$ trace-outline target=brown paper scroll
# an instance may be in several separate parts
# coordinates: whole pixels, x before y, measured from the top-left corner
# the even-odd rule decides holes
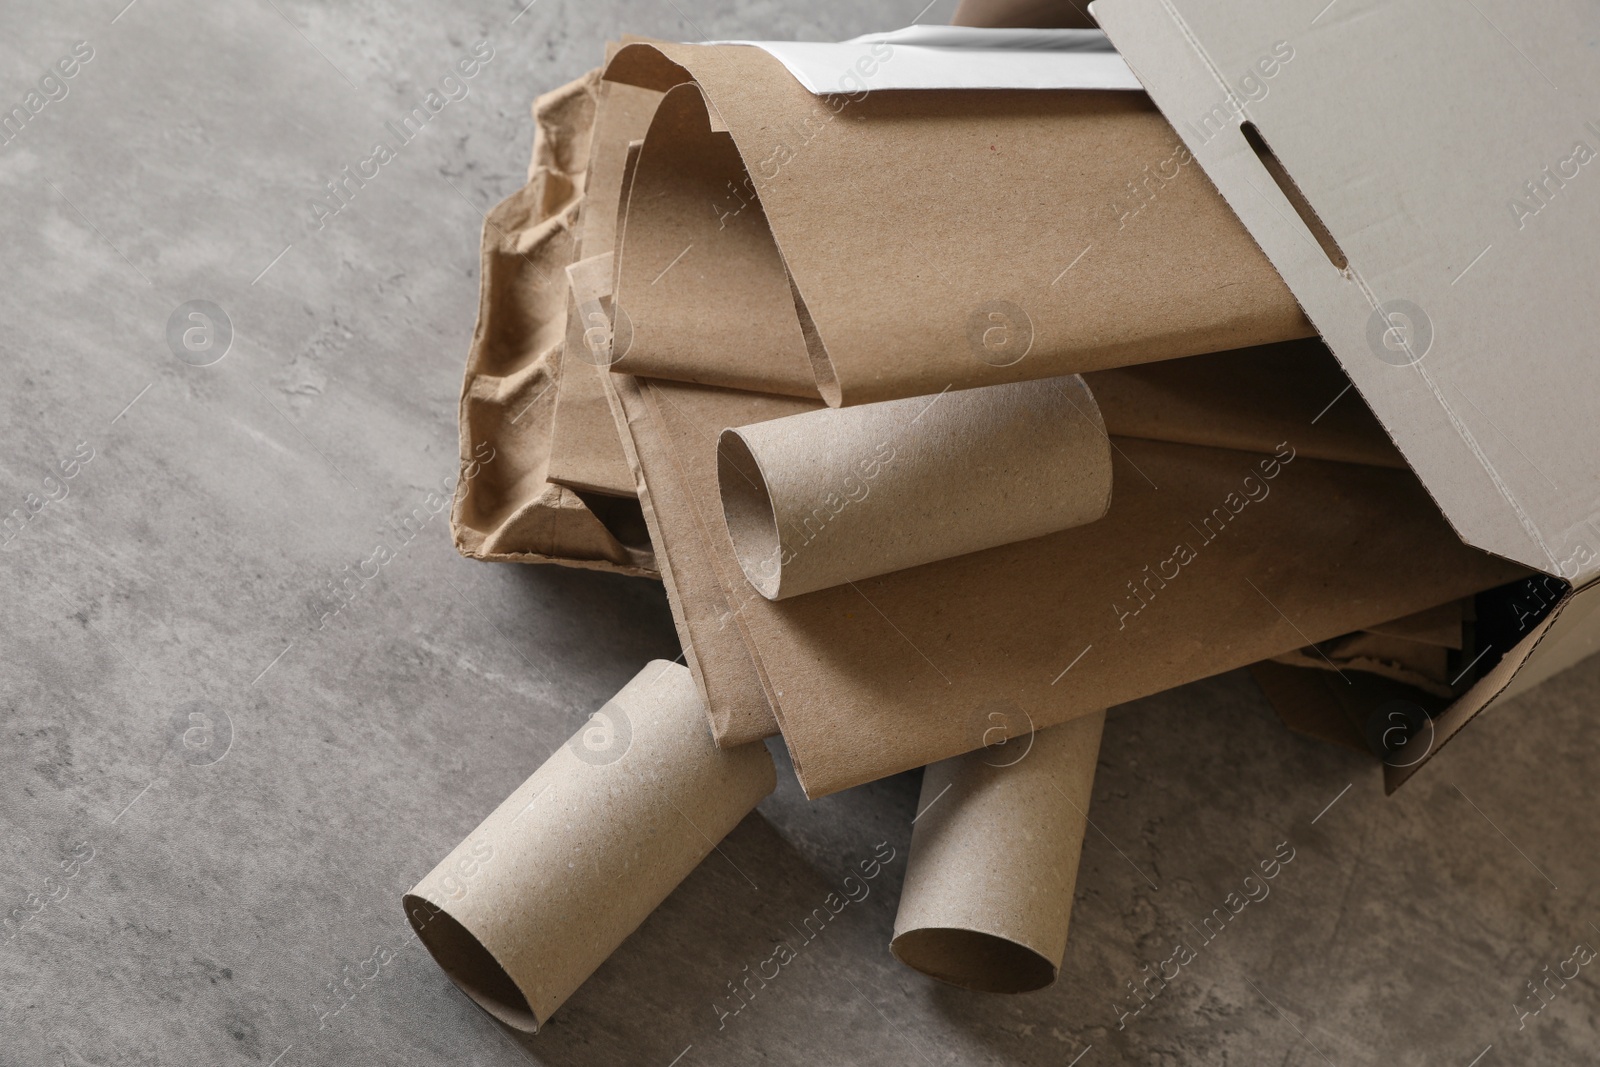
[[[990,748],[931,764],[925,773],[890,951],[903,963],[930,976],[970,990],[1005,993],[1028,992],[1054,983],[1064,954],[1104,717],[1100,712]]]
[[[436,962],[463,991],[494,1017],[515,1028],[534,1032],[775,785],[775,768],[763,744],[719,751],[707,735],[703,710],[686,668],[653,660],[403,899],[408,918]]]
[[[812,96],[768,52],[749,46],[630,45],[607,66],[606,79],[670,92],[645,139],[621,245],[619,304],[631,316],[636,342],[616,367],[620,371],[795,393],[813,354],[812,380],[830,404],[855,404],[1083,371],[1306,336],[1312,332],[1287,288],[1149,100],[1137,92],[1049,91],[924,91]],[[815,352],[802,348],[796,297],[816,327]],[[781,283],[780,266],[792,277],[793,293]]]
[[[1110,445],[1094,399],[1080,377],[1066,376],[884,402],[847,409],[823,409],[722,432],[719,444],[719,479],[723,514],[743,573],[765,598],[781,599],[1081,525],[1103,517],[1112,497]]]
[[[1290,440],[1274,455],[1113,437],[1115,495],[1107,517],[1086,526],[778,602],[722,587],[807,794],[814,797],[979,748],[996,707],[1025,713],[1039,729],[1523,577],[1526,570],[1460,544],[1410,472],[1296,456]],[[660,381],[643,383],[653,402],[638,417],[659,413],[666,463],[675,464],[699,515],[719,508],[716,436],[730,425],[747,425],[763,406],[772,418],[797,413],[804,401]],[[693,526],[671,526],[657,507],[666,542],[706,536]],[[737,562],[724,554],[714,572],[738,576]],[[727,553],[732,543],[710,539],[713,554]],[[1023,714],[1011,714],[1015,730],[1027,729]]]

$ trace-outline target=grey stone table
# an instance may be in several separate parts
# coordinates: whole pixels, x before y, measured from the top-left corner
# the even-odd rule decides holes
[[[3,243],[0,513],[23,513],[3,534],[0,703],[0,982],[0,1064],[650,1064],[1433,1064],[1592,1063],[1598,1026],[1590,970],[1534,1000],[1527,986],[1600,937],[1592,806],[1600,753],[1585,731],[1600,683],[1600,663],[1587,663],[1479,722],[1398,796],[1385,800],[1372,765],[1283,732],[1247,676],[1231,674],[1113,711],[1108,723],[1068,956],[1058,985],[1018,999],[962,994],[901,968],[886,952],[918,782],[908,775],[807,804],[791,776],[611,959],[536,1038],[506,1033],[458,993],[408,935],[398,898],[648,658],[679,651],[658,585],[564,570],[473,564],[454,555],[436,502],[455,471],[457,385],[475,313],[479,213],[522,183],[534,96],[595,64],[605,38],[629,31],[667,37],[834,37],[912,22],[916,1],[786,7],[757,0],[470,0],[466,3],[146,0],[9,0],[0,10],[0,110],[23,109],[0,143]],[[724,1017],[721,997],[882,840],[901,857],[743,1010]],[[483,40],[493,57],[336,212],[309,206]],[[1284,841],[1293,862],[1147,1005],[1129,991]],[[341,612],[330,588],[384,540],[396,554]],[[232,333],[188,317],[191,300],[221,308]]]

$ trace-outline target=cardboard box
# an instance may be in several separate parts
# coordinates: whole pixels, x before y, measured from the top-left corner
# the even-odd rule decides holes
[[[1480,711],[1595,653],[1600,638],[1600,425],[1590,368],[1581,356],[1600,327],[1600,305],[1591,292],[1600,261],[1600,198],[1587,189],[1600,147],[1592,7],[1568,0],[1508,14],[1428,0],[1396,5],[1349,0],[1294,10],[1266,0],[1096,0],[1093,12],[1194,156],[1277,269],[1461,540],[1545,574],[1505,593],[1508,625],[1484,654],[1500,660],[1431,723],[1427,751],[1385,771],[1392,791]]]

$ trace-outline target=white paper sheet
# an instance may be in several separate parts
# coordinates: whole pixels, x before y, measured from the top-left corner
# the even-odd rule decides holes
[[[1138,90],[1143,88],[1102,31],[1093,30],[998,29],[917,25],[894,31],[864,35],[839,43],[752,41],[721,41],[716,44],[743,44],[762,48],[780,60],[807,90],[818,95],[876,90],[963,89],[1045,89]]]

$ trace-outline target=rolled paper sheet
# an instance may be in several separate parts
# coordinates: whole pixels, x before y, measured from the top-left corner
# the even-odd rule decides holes
[[[435,961],[464,992],[494,1017],[516,1029],[535,1032],[750,810],[775,787],[775,767],[762,743],[721,751],[713,745],[699,699],[686,667],[653,660],[403,899],[408,919]]]
[[[711,127],[703,97],[693,85],[684,85],[664,94],[638,156],[618,239],[618,273],[615,302],[626,322],[612,355],[615,369],[626,374],[641,370],[670,377],[705,381],[750,390],[817,398],[818,387],[785,264],[758,200],[734,212],[721,206],[744,179],[745,169],[732,136]],[[663,160],[662,139],[670,143],[670,159]]]
[[[927,975],[970,990],[1004,993],[1028,992],[1053,984],[1063,960],[1104,717],[1102,712],[930,765],[926,769],[890,951],[899,961]]]
[[[935,90],[879,92],[866,68],[842,92],[813,96],[771,53],[747,45],[634,44],[619,49],[604,78],[666,93],[644,138],[619,249],[617,304],[631,317],[632,345],[619,352],[615,372],[825,399],[829,406],[845,406],[1094,370],[1313,335],[1290,290],[1145,94],[1118,90]],[[865,65],[893,70],[901,44]]]
[[[1064,530],[1100,519],[1110,506],[1112,479],[1111,447],[1096,402],[1080,376],[1063,376],[877,403],[848,409],[822,409],[723,431],[719,442],[718,473],[723,513],[742,571],[761,594],[776,600]]]

